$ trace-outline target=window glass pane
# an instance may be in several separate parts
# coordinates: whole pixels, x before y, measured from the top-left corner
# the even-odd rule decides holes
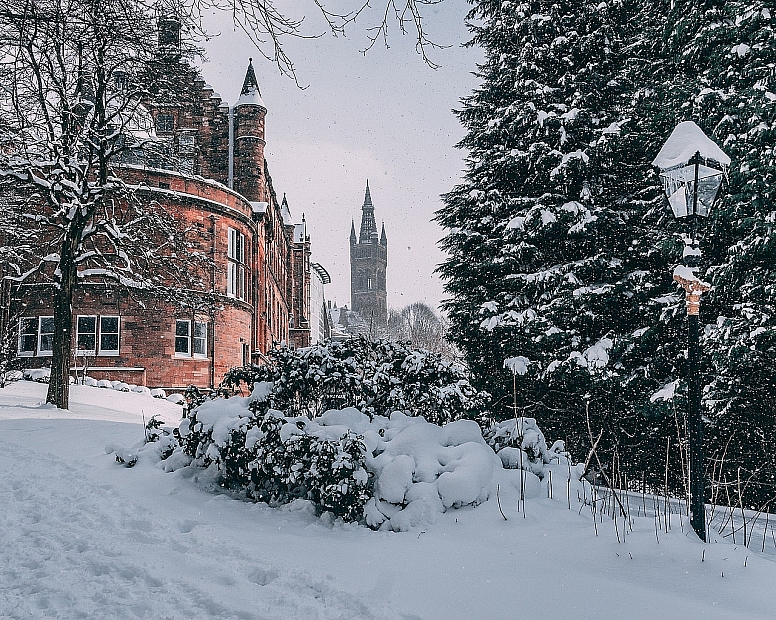
[[[194,325],[194,338],[206,338],[207,334],[207,323],[198,321]]]
[[[100,353],[113,352],[118,352],[119,348],[119,317],[115,316],[100,317]]]
[[[244,262],[244,236],[238,232],[237,234],[236,253],[235,257],[240,263]]]
[[[157,131],[164,132],[172,132],[174,129],[174,116],[172,115],[161,114],[156,117],[156,127]]]
[[[77,316],[77,350],[82,351],[94,352],[96,344],[96,316]]]
[[[54,321],[53,317],[40,317],[39,330],[40,328],[39,352],[49,352],[53,351],[53,343]]]
[[[232,296],[236,295],[236,289],[235,285],[236,279],[236,264],[229,261],[227,272],[227,294]]]
[[[37,318],[22,318],[20,321],[20,334],[18,351],[21,353],[34,353],[37,339],[37,334],[38,322]]]
[[[106,333],[119,334],[119,317],[101,317],[101,333]]]
[[[100,348],[101,352],[112,351],[118,351],[119,347],[119,338],[118,334],[101,334],[100,341]]]
[[[175,353],[189,354],[189,341],[188,337],[176,337],[175,342]]]
[[[207,353],[207,323],[198,321],[194,325],[194,336],[192,346],[194,355],[200,355],[205,356]]]
[[[190,353],[190,322],[187,320],[176,320],[175,353],[189,355]]]
[[[94,352],[95,348],[96,339],[95,334],[88,334],[78,333],[77,340],[77,350],[82,351]]]
[[[77,321],[77,329],[79,334],[94,334],[96,330],[96,316],[78,316]]]
[[[21,322],[21,333],[27,335],[31,334],[33,335],[37,335],[37,318],[22,318],[20,324]]]

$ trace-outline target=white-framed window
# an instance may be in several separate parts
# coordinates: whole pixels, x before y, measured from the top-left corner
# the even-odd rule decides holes
[[[241,300],[245,300],[245,236],[234,228],[228,228],[227,269],[227,295]]]
[[[76,322],[76,355],[91,355],[114,356],[119,355],[120,329],[120,318],[115,316],[78,315]]]
[[[19,356],[34,356],[38,338],[38,317],[22,317],[19,322],[19,338],[17,351]]]
[[[203,321],[192,321],[185,319],[176,319],[175,342],[175,357],[188,357],[207,358],[207,323]]]
[[[39,316],[38,337],[38,356],[51,356],[53,352],[54,320],[54,316]]]
[[[95,355],[96,351],[97,337],[97,316],[91,315],[78,315],[76,322],[76,355]]]
[[[120,316],[100,316],[99,349],[98,354],[107,356],[119,354],[120,331]]]

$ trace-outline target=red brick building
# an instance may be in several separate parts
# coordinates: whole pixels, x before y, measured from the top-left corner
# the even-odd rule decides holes
[[[157,202],[198,235],[200,250],[211,256],[213,268],[201,290],[192,291],[192,301],[185,310],[165,302],[140,298],[127,291],[88,281],[79,285],[74,303],[74,371],[87,366],[90,377],[179,390],[191,384],[204,388],[217,386],[228,368],[260,360],[274,342],[288,341],[291,329],[298,344],[309,343],[307,295],[310,284],[310,240],[306,230],[295,244],[295,228],[285,198],[279,203],[264,156],[266,107],[250,62],[239,99],[233,107],[222,101],[192,67],[185,67],[187,94],[175,103],[152,95],[145,106],[154,124],[156,140],[153,147],[128,155],[116,171],[145,198]],[[45,287],[27,283],[10,291],[11,305],[20,310],[18,354],[27,367],[46,367],[51,354],[51,339],[54,329],[50,296]]]

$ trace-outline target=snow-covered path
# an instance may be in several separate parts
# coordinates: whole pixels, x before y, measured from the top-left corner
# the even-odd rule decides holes
[[[97,450],[88,451],[72,463],[55,454],[29,449],[13,441],[0,440],[0,470],[6,473],[0,480],[0,547],[3,551],[0,572],[0,616],[15,618],[99,618],[109,611],[112,618],[379,618],[396,616],[374,612],[365,602],[337,588],[332,579],[261,557],[261,544],[241,544],[250,533],[223,529],[223,520],[214,527],[203,520],[188,496],[183,507],[177,500],[166,509],[159,504],[178,490],[175,484],[143,489],[151,480],[129,480],[134,472],[113,465],[103,451],[102,460],[117,477],[100,475],[90,463]],[[35,420],[4,425],[3,437],[16,434],[22,441],[44,439],[45,444],[58,438],[62,448],[80,436],[94,435],[95,422],[59,422],[55,425]],[[211,517],[223,514],[222,505],[235,503],[222,496],[211,497],[191,488],[208,506]],[[116,433],[115,424],[102,425],[105,434]]]
[[[363,527],[331,525],[309,514],[245,503],[201,490],[201,482],[182,472],[168,474],[142,461],[132,470],[118,465],[103,449],[109,443],[133,444],[143,436],[139,416],[160,411],[173,418],[179,410],[165,401],[93,388],[73,388],[73,413],[38,407],[45,386],[20,382],[0,392],[0,618],[65,618],[374,619],[432,620],[527,617],[599,618],[602,614],[632,618],[677,618],[764,619],[776,616],[776,562],[755,552],[724,543],[704,546],[676,527],[656,543],[652,519],[636,519],[635,532],[619,545],[612,524],[604,521],[596,538],[589,514],[566,509],[566,499],[528,501],[526,519],[515,512],[515,496],[501,487],[501,501],[509,520],[503,521],[495,501],[445,514],[436,524],[406,533],[373,532]]]

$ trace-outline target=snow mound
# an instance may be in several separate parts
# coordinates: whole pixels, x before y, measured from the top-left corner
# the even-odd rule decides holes
[[[494,472],[500,464],[484,441],[478,425],[474,421],[462,420],[449,423],[441,427],[427,422],[422,418],[412,418],[395,411],[388,420],[374,420],[385,431],[367,460],[367,468],[375,477],[375,496],[368,502],[365,513],[366,522],[371,527],[401,531],[426,523],[434,523],[439,514],[450,508],[478,504],[488,499]]]
[[[44,383],[48,383],[50,376],[50,369],[46,368],[41,368],[39,369],[30,369],[24,370],[24,379],[26,380],[40,382]]]

